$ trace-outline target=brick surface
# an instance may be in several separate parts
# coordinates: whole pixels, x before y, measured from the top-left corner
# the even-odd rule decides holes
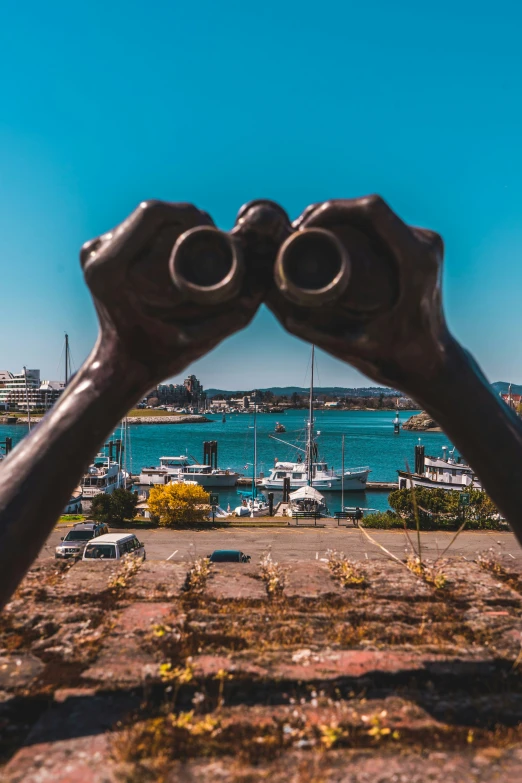
[[[522,641],[522,606],[516,573],[511,586],[466,560],[453,560],[441,564],[449,583],[439,591],[397,563],[383,561],[362,562],[366,585],[346,590],[333,580],[325,563],[317,562],[279,563],[287,577],[284,595],[269,598],[256,565],[225,564],[213,567],[203,593],[185,592],[186,564],[148,561],[115,588],[107,587],[110,577],[121,572],[121,564],[37,564],[0,617],[0,759],[8,761],[0,776],[7,783],[93,783],[153,779],[226,782],[269,780],[273,783],[425,783],[513,783],[522,779],[522,671],[518,662]],[[171,679],[161,682],[159,663],[170,663]],[[166,705],[173,699],[179,719],[164,717]],[[162,746],[164,762],[149,756]]]
[[[6,690],[17,689],[23,686],[27,686],[41,674],[44,668],[44,664],[37,658],[31,654],[21,653],[23,654],[0,655],[0,689]]]
[[[179,597],[185,584],[187,572],[187,565],[169,562],[147,560],[143,563],[138,572],[133,578],[127,592],[128,597],[141,600],[150,600],[161,601]]]
[[[210,598],[217,600],[266,600],[267,595],[264,584],[260,577],[259,567],[249,564],[224,563],[219,565],[213,564],[205,592]]]
[[[393,561],[386,561],[372,560],[364,562],[364,571],[367,576],[368,584],[368,593],[373,599],[377,598],[389,601],[401,600],[406,601],[413,601],[433,598],[433,590],[405,567]]]
[[[318,598],[330,595],[337,595],[346,594],[347,591],[342,588],[331,576],[330,572],[326,564],[312,561],[305,562],[297,562],[290,568],[285,569],[285,587],[284,592],[286,597]]]

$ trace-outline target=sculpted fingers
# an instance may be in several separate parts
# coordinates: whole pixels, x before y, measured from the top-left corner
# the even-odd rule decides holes
[[[197,225],[213,225],[209,216],[190,204],[176,204],[153,200],[143,202],[121,223],[111,231],[86,244],[82,249],[80,256],[86,280],[93,293],[103,297],[104,292],[113,285],[121,285],[130,268],[136,265],[150,266],[159,262],[163,265],[164,279],[168,279],[168,260],[173,247],[180,234]],[[149,271],[145,268],[142,272],[146,278]]]

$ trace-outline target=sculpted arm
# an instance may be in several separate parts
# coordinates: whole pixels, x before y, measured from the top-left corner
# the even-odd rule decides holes
[[[474,469],[487,492],[509,522],[518,539],[522,542],[522,422],[496,395],[476,363],[449,331],[442,308],[441,281],[443,246],[441,238],[433,232],[409,227],[401,221],[379,196],[327,202],[309,207],[293,225],[294,232],[281,249],[275,267],[276,285],[270,294],[269,305],[289,331],[352,365],[377,382],[399,389],[411,396],[430,413]]]
[[[258,271],[250,273],[247,241],[244,255],[234,237],[217,231],[208,215],[191,205],[144,201],[118,228],[86,244],[80,253],[85,278],[93,296],[101,327],[95,348],[54,408],[0,466],[0,607],[6,602],[39,552],[85,470],[105,440],[128,410],[151,388],[164,379],[183,370],[191,362],[217,345],[223,338],[248,324],[263,297]],[[172,250],[183,241],[183,247],[174,265]]]

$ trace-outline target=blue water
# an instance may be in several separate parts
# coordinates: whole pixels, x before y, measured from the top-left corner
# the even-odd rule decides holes
[[[397,469],[404,469],[407,461],[412,469],[414,461],[414,446],[418,441],[419,433],[403,431],[398,436],[393,433],[394,411],[317,411],[315,415],[320,457],[336,469],[341,468],[341,438],[345,434],[345,468],[369,465],[371,472],[369,481],[397,481]],[[209,415],[212,423],[165,425],[130,425],[131,445],[127,455],[127,468],[136,474],[142,467],[159,465],[159,457],[189,454],[202,461],[204,440],[218,440],[218,463],[220,468],[230,468],[252,477],[253,447],[253,414],[229,414],[224,424],[221,415]],[[283,423],[287,431],[278,437],[291,442],[303,441],[307,412],[303,410],[294,410],[281,414],[257,414],[258,470],[268,474],[276,459],[294,461],[298,452],[289,447],[270,439],[268,435],[273,434],[276,421]],[[386,492],[367,491],[366,493],[346,493],[345,504],[369,507],[384,510],[388,508]],[[422,433],[422,439],[428,454],[441,454],[442,446],[451,444],[443,433]],[[28,430],[24,425],[0,426],[0,442],[7,435],[13,437],[13,444],[21,440]],[[235,490],[220,490],[220,505],[237,505],[238,498]],[[340,509],[340,493],[325,493],[330,510],[334,511]],[[413,415],[412,411],[401,414],[402,421]]]

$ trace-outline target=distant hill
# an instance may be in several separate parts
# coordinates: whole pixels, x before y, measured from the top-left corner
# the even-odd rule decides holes
[[[495,389],[497,393],[507,394],[509,390],[509,382],[505,382],[499,381],[490,385]],[[511,384],[511,388],[512,394],[516,394],[518,395],[522,394],[522,385]]]
[[[378,387],[346,388],[348,387],[316,387],[314,390],[314,395],[323,394],[338,396],[373,397],[379,397],[381,394],[385,396],[402,397],[402,393],[396,391],[388,388]],[[303,387],[288,386],[286,387],[269,387],[258,390],[263,392],[270,391],[276,396],[285,396],[289,397],[294,393],[305,395],[309,395],[309,388]],[[220,395],[226,395],[239,396],[251,393],[252,389],[240,391],[213,389],[207,389],[205,394],[210,398]]]

